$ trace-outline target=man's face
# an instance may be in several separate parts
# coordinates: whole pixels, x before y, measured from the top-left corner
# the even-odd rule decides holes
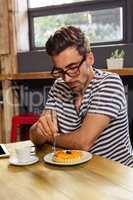
[[[92,72],[89,70],[92,65],[93,65],[94,61],[93,55],[92,53],[88,53],[88,54],[84,56],[80,55],[78,51],[73,47],[69,47],[57,55],[52,57],[53,63],[55,67],[59,69],[63,69],[66,72],[63,76],[63,78],[66,83],[71,89],[74,93],[80,93],[83,91],[87,84],[90,76]],[[68,75],[70,74],[71,76]]]

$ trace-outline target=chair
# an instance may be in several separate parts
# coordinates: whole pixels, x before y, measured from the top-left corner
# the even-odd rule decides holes
[[[17,127],[21,125],[31,125],[35,123],[39,118],[39,115],[35,114],[26,114],[24,115],[17,115],[13,116],[12,121],[11,136],[11,142],[16,142],[17,134]]]

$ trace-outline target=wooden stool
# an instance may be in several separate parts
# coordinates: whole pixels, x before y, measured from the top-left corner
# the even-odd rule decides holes
[[[31,125],[35,123],[39,118],[39,115],[33,114],[26,114],[24,115],[19,115],[13,116],[12,121],[11,137],[11,142],[16,142],[17,134],[17,127],[21,125],[25,125],[23,124],[27,125],[31,124]]]

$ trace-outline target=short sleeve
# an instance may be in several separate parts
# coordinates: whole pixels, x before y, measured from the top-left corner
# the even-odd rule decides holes
[[[125,96],[124,88],[121,80],[119,76],[115,74],[111,74],[107,76],[99,83],[99,85],[98,86],[92,94],[92,98],[90,106],[88,112],[94,113],[107,115],[113,118],[117,118],[117,117],[121,111],[127,108],[127,104]]]

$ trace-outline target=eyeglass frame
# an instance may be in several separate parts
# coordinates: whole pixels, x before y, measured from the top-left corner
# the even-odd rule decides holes
[[[53,68],[51,72],[51,75],[55,78],[64,77],[66,74],[70,77],[75,77],[77,74],[78,71],[79,74],[80,70],[79,70],[81,66],[86,59],[86,58],[85,54],[82,59],[78,65],[74,67],[66,69],[67,70],[60,69],[62,68],[58,68],[54,66],[53,67]],[[72,69],[76,69],[77,67],[77,72],[76,70],[75,75],[74,76],[70,75],[67,71],[71,70]],[[57,70],[58,71],[57,74],[59,73],[62,74],[58,76],[54,75],[54,71]],[[74,63],[70,64],[67,66],[65,67],[68,67],[72,65],[74,65],[72,64]]]

